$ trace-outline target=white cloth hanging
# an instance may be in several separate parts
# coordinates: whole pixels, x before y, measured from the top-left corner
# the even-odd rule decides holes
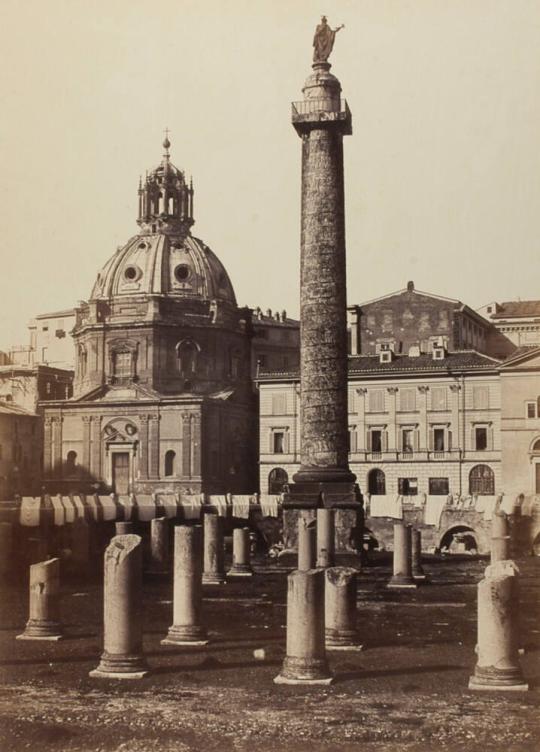
[[[248,519],[249,515],[250,507],[252,496],[248,495],[232,495],[232,511],[233,517]]]
[[[77,511],[75,506],[70,496],[61,496],[61,500],[65,511],[65,519],[66,523],[70,524],[74,522],[77,516]]]
[[[61,496],[53,496],[55,497],[50,497],[53,508],[54,522],[54,526],[63,526],[66,520],[64,506],[63,507]]]
[[[427,497],[424,515],[424,524],[428,525],[432,525],[438,528],[440,524],[440,519],[447,502],[447,496],[429,495]]]
[[[164,509],[165,515],[168,519],[172,519],[176,518],[178,512],[177,505],[177,500],[175,494],[158,494],[158,500],[160,504]]]
[[[227,512],[228,504],[226,495],[213,494],[208,496],[208,504],[216,508],[218,516],[227,517]]]
[[[41,497],[33,498],[35,497],[23,497],[21,501],[20,512],[20,525],[28,527],[38,527],[40,523]]]
[[[118,513],[117,506],[114,499],[110,495],[98,496],[103,512],[103,517],[104,521],[113,521],[117,519]]]
[[[278,517],[279,512],[279,508],[281,501],[281,495],[261,494],[260,497],[260,501],[261,511],[263,515],[269,517]]]
[[[138,515],[138,519],[141,521],[150,521],[156,517],[156,505],[152,496],[151,495],[137,494],[135,498],[136,500]]]
[[[83,518],[84,520],[85,514],[85,505],[83,499],[81,495],[76,494],[74,495],[70,495],[70,499],[75,509],[76,513],[76,517]]]
[[[369,516],[374,517],[386,517],[393,518],[395,509],[395,497],[387,495],[371,495],[369,503]]]
[[[181,504],[185,520],[186,519],[199,519],[201,514],[201,510],[203,499],[201,494],[186,496],[188,495],[181,495]]]

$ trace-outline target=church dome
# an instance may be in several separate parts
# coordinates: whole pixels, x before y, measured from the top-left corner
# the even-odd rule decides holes
[[[193,298],[224,301],[236,306],[235,293],[226,270],[215,254],[200,240],[188,234],[184,237],[163,233],[141,234],[133,237],[107,262],[98,275],[91,294],[91,300],[122,296],[147,295],[164,295],[181,298]]]
[[[235,294],[227,272],[215,254],[200,240],[192,236],[190,229],[193,224],[193,184],[186,181],[184,173],[171,163],[169,153],[170,142],[166,137],[163,143],[165,151],[161,164],[146,175],[145,181],[139,184],[139,215],[137,221],[141,229],[139,234],[133,237],[110,258],[98,275],[91,294],[90,300],[108,299],[121,296],[132,296],[164,295],[176,298],[192,298],[221,301],[236,306]]]

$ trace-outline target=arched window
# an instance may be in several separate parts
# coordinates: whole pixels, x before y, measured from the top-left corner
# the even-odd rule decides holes
[[[271,494],[278,494],[283,493],[284,485],[288,483],[288,474],[284,469],[280,468],[275,468],[269,473],[268,480],[268,492]]]
[[[66,475],[73,475],[76,471],[76,465],[77,455],[76,451],[70,450],[72,451],[68,451],[66,458],[65,471]]]
[[[380,468],[376,468],[369,471],[368,476],[368,493],[371,495],[386,495],[385,474]]]
[[[532,452],[535,453],[540,453],[540,439],[537,439],[534,443],[532,447]]]
[[[164,476],[173,476],[175,473],[175,462],[176,454],[174,450],[169,450],[165,453],[164,470]]]
[[[469,477],[469,493],[472,495],[494,495],[495,491],[495,479],[493,470],[488,465],[477,465],[471,469]]]
[[[197,344],[190,340],[185,340],[177,345],[177,352],[179,371],[183,376],[188,377],[194,374],[197,368],[197,360],[200,350]]]

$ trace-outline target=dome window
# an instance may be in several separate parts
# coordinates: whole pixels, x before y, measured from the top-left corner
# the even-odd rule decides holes
[[[191,271],[189,267],[185,264],[181,264],[176,266],[174,270],[174,274],[177,281],[182,282],[186,281],[191,275]]]
[[[129,282],[133,282],[138,280],[142,276],[142,272],[139,267],[134,265],[130,265],[125,268],[124,273],[124,278]]]
[[[144,242],[140,242],[138,246],[139,249],[145,249],[147,246],[148,245]]]

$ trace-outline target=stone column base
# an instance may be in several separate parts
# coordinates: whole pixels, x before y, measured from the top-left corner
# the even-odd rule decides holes
[[[26,624],[24,632],[15,638],[19,640],[36,640],[57,641],[63,639],[62,628],[60,623],[53,621],[39,621],[31,619]]]
[[[330,672],[326,659],[316,659],[285,657],[282,669],[279,675],[274,679],[274,683],[279,684],[330,684],[334,678]]]
[[[325,630],[325,644],[326,650],[360,651],[363,649],[363,645],[359,644],[357,631],[348,630],[342,630],[328,629]]]
[[[215,573],[211,572],[209,573],[203,573],[202,578],[202,584],[226,584],[226,577],[224,573]]]
[[[227,573],[227,577],[253,577],[253,571],[250,565],[246,564],[244,565],[233,565]]]
[[[203,646],[208,644],[208,642],[206,630],[202,627],[196,626],[176,626],[174,625],[169,629],[167,637],[161,640],[161,644],[168,645],[180,645]]]
[[[149,672],[145,659],[141,654],[133,655],[115,655],[104,652],[101,657],[100,663],[96,670],[89,672],[89,676],[95,678],[137,679],[144,678]]]
[[[528,691],[529,686],[524,680],[520,667],[508,669],[500,669],[493,667],[481,667],[477,665],[475,669],[475,674],[470,677],[468,688],[472,690],[501,691]]]
[[[414,579],[407,577],[403,575],[393,575],[391,579],[386,586],[388,590],[389,589],[416,589],[418,586]]]

